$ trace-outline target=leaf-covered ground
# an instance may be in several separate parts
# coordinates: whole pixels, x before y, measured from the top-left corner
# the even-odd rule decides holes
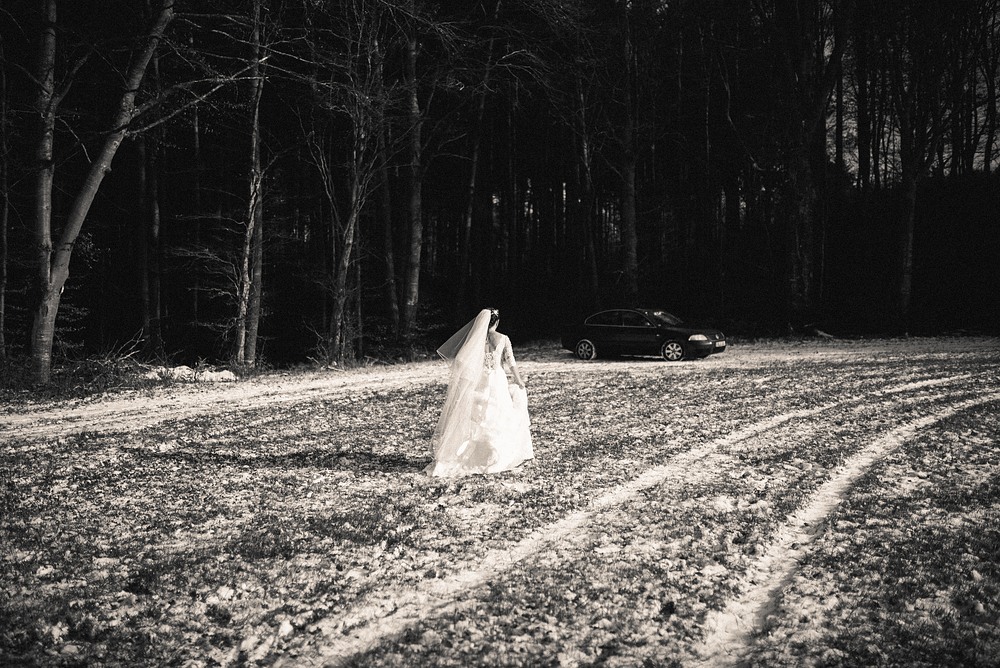
[[[0,665],[545,666],[798,665],[999,665],[1000,630],[1000,340],[979,338],[840,342],[775,342],[740,345],[707,360],[672,364],[649,359],[576,361],[552,345],[521,350],[521,365],[528,378],[536,459],[511,473],[455,480],[427,478],[428,442],[445,394],[446,368],[435,362],[349,372],[274,374],[234,385],[178,385],[66,403],[19,404],[0,410]]]

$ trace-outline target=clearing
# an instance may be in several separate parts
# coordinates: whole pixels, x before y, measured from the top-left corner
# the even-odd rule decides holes
[[[428,441],[444,398],[447,367],[437,361],[339,372],[274,373],[240,383],[173,385],[67,402],[24,403],[0,408],[0,663],[7,665],[543,666],[908,665],[999,665],[1000,631],[1000,340],[991,337],[862,341],[788,341],[739,344],[707,360],[672,364],[648,358],[578,362],[552,344],[516,349],[527,380],[536,458],[512,473],[452,480],[427,478]]]

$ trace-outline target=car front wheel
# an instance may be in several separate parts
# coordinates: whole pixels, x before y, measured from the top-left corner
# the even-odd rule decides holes
[[[596,358],[597,352],[595,345],[590,340],[582,339],[575,345],[575,353],[580,360],[592,360]]]
[[[678,361],[684,358],[685,352],[682,344],[676,341],[666,341],[661,348],[661,354],[664,359],[668,361]]]

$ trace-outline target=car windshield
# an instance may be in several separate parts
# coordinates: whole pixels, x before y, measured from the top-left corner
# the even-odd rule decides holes
[[[680,325],[683,321],[679,318],[665,311],[659,310],[647,312],[651,319],[660,324],[673,325]]]

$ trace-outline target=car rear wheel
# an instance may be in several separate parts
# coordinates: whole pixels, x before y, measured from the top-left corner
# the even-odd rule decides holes
[[[685,355],[684,348],[682,344],[676,341],[666,341],[661,348],[661,354],[664,359],[668,361],[678,361],[683,359]]]
[[[589,339],[582,339],[575,345],[575,353],[580,360],[592,360],[596,358],[597,354],[596,346]]]

